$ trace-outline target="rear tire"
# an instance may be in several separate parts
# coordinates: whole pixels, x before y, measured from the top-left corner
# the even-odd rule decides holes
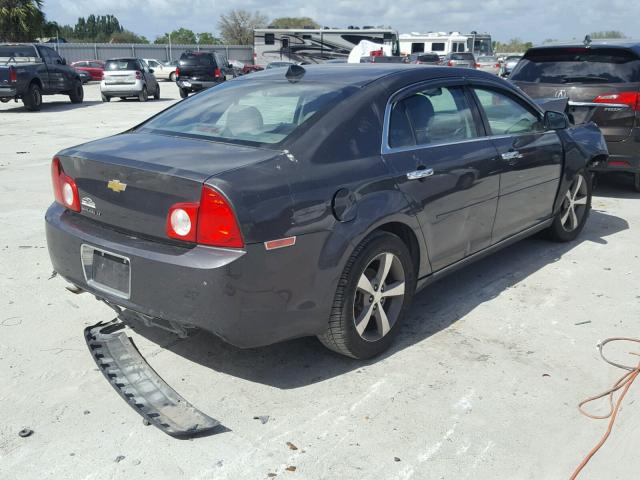
[[[183,99],[188,97],[188,91],[182,88],[179,88],[180,97],[183,98]]]
[[[139,101],[142,102],[146,102],[148,99],[148,94],[147,87],[145,86],[143,86],[143,88],[138,97]]]
[[[27,111],[40,111],[42,104],[42,93],[40,87],[37,83],[32,83],[29,87],[26,95],[22,99],[24,106]]]
[[[101,97],[102,102],[110,102],[111,98],[103,93],[102,92]]]
[[[160,86],[158,83],[156,91],[154,94],[154,99],[156,100],[160,100]]]
[[[592,190],[591,176],[586,169],[578,171],[569,189],[566,193],[561,206],[554,218],[551,226],[548,230],[549,238],[554,241],[561,242],[568,242],[574,240],[581,232],[587,220],[591,208]]]
[[[175,72],[171,72],[169,76],[169,81],[171,82],[175,82],[176,78]]]
[[[83,86],[81,81],[80,81],[76,83],[76,84],[70,92],[69,95],[71,103],[78,104],[83,102],[84,94]]]
[[[327,330],[317,338],[328,348],[343,355],[358,359],[366,359],[378,355],[389,348],[398,332],[406,311],[410,305],[416,284],[413,260],[405,243],[397,236],[387,232],[376,232],[367,238],[354,250],[338,282]]]
[[[640,192],[640,173],[636,173],[634,176],[634,188],[636,192]]]

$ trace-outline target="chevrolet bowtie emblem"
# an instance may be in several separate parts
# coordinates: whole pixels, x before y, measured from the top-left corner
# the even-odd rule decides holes
[[[107,187],[117,193],[125,191],[127,184],[123,183],[118,180],[110,180],[107,185]]]

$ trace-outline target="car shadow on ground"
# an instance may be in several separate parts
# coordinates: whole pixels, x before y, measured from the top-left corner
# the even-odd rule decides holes
[[[60,112],[90,107],[103,103],[100,101],[90,101],[86,100],[82,103],[74,104],[69,102],[69,100],[62,100],[58,101],[47,101],[43,102],[40,112],[28,112],[24,107],[22,102],[13,103],[9,102],[5,105],[10,105],[14,106],[4,109],[0,109],[0,113],[26,113],[36,115],[39,113],[56,112]]]
[[[597,177],[596,187],[593,192],[594,197],[601,197],[625,199],[640,199],[640,192],[636,192],[634,188],[634,178],[631,174],[623,173],[608,173],[606,174],[599,174]]]
[[[325,380],[379,361],[426,339],[450,326],[480,305],[496,297],[510,287],[524,280],[533,273],[547,265],[561,260],[563,255],[583,242],[607,243],[607,237],[630,227],[623,218],[593,210],[585,229],[576,241],[563,244],[554,243],[537,236],[524,240],[455,273],[428,287],[416,295],[407,317],[391,349],[378,358],[366,361],[359,361],[340,356],[326,349],[314,338],[301,338],[262,348],[242,350],[229,345],[213,335],[199,330],[184,340],[160,329],[136,324],[132,325],[136,332],[160,346],[215,371],[282,389],[293,389]]]

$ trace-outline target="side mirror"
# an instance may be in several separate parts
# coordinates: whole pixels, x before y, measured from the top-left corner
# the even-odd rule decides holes
[[[543,121],[545,129],[550,130],[558,130],[565,129],[569,127],[569,120],[566,114],[564,113],[552,111],[547,111],[544,113],[544,117]]]
[[[149,69],[148,71],[153,74],[154,73],[154,69],[150,68]]]

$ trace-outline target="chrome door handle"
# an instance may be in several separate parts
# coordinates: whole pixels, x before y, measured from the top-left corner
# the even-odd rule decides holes
[[[421,169],[413,171],[407,173],[406,176],[408,180],[412,180],[425,178],[433,175],[434,174],[434,170],[430,168],[424,168],[426,169]]]
[[[502,153],[500,157],[504,160],[511,160],[523,158],[523,155],[518,151],[509,151],[511,152]]]

